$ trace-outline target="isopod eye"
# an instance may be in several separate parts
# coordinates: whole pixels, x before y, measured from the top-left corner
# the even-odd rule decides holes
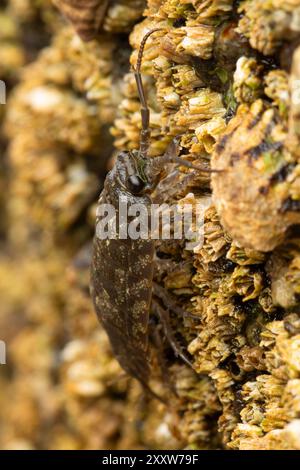
[[[133,194],[138,194],[144,189],[145,185],[145,184],[142,180],[138,175],[132,175],[128,177],[127,184],[129,191]]]

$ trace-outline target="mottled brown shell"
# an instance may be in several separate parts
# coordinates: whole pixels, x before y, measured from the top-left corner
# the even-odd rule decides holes
[[[121,239],[117,228],[116,239],[102,239],[95,233],[91,277],[91,293],[98,318],[108,335],[115,356],[122,367],[126,372],[137,379],[147,388],[150,370],[148,359],[148,328],[152,291],[154,246],[154,241],[150,239]],[[118,214],[119,201],[126,202],[129,207],[134,204],[141,204],[148,207],[151,201],[148,196],[134,196],[125,190],[120,183],[122,168],[122,162],[118,162],[106,178],[105,185],[98,204],[112,204]],[[134,220],[128,217],[128,222]]]
[[[66,18],[72,22],[78,34],[84,41],[88,41],[94,39],[98,33],[102,23],[110,0],[53,0],[54,4],[59,8]]]

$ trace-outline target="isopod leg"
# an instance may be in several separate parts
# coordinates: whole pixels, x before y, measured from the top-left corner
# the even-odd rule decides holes
[[[170,310],[177,314],[179,316],[183,318],[188,318],[192,319],[199,320],[199,317],[183,309],[179,306],[178,306],[174,300],[172,295],[169,294],[166,289],[165,289],[158,284],[154,282],[153,285],[154,293],[157,297],[161,299],[164,305],[169,306]]]
[[[180,144],[180,136],[177,136],[172,140],[167,149],[164,155],[160,157],[158,157],[154,160],[154,164],[158,164],[160,166],[170,163],[176,164],[178,167],[182,166],[199,171],[199,172],[210,173],[220,172],[220,170],[213,170],[209,168],[202,167],[195,165],[192,163],[179,157],[181,145]]]
[[[177,396],[176,390],[173,383],[171,382],[166,363],[163,351],[163,343],[160,330],[159,330],[161,325],[151,325],[150,328],[149,334],[156,351],[159,358],[159,366],[162,374],[163,382],[172,393]]]
[[[165,335],[171,346],[174,351],[175,355],[180,357],[189,367],[193,368],[192,364],[184,352],[181,346],[176,339],[171,328],[170,323],[169,311],[161,307],[159,303],[153,299],[152,304],[153,310],[160,320],[164,330]]]
[[[166,177],[160,181],[153,193],[151,197],[153,203],[160,204],[166,201],[166,199],[170,199],[174,197],[180,193],[184,193],[184,192],[188,187],[193,185],[197,175],[194,173],[189,173],[180,178],[181,171],[180,173],[178,169],[176,169]]]

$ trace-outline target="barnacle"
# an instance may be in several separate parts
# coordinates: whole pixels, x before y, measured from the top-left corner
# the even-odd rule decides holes
[[[254,250],[241,247],[233,242],[230,247],[226,255],[226,258],[237,264],[241,266],[254,265],[260,264],[264,262],[266,257],[264,253]]]
[[[275,70],[268,73],[265,78],[265,83],[266,85],[265,90],[265,94],[270,97],[279,109],[280,114],[286,119],[289,106],[289,75],[283,70]]]
[[[237,62],[236,66],[236,70],[234,74],[234,82],[233,89],[235,97],[238,102],[243,102],[250,103],[254,101],[259,98],[262,94],[262,90],[263,86],[262,81],[260,77],[262,67],[258,63],[254,58],[241,57]]]
[[[250,108],[245,105],[240,106],[235,117],[229,124],[217,146],[212,159],[212,167],[222,172],[213,175],[212,180],[214,201],[224,226],[235,240],[243,246],[261,251],[271,251],[283,240],[289,225],[297,224],[300,220],[297,211],[290,210],[288,203],[290,196],[289,176],[293,182],[294,165],[290,156],[285,149],[286,130],[281,122],[276,108],[266,108],[263,101],[257,100]]]
[[[299,66],[300,48],[297,48],[293,56],[292,67],[291,74],[289,80],[290,102],[289,123],[288,121],[289,126],[288,137],[286,146],[289,150],[295,157],[298,162],[299,156],[299,139],[300,135],[299,122],[299,109],[300,105],[299,98],[299,83],[300,71]],[[299,186],[299,181],[297,181],[297,174],[296,177],[297,190]]]
[[[299,240],[295,239],[289,241],[286,245],[274,251],[267,264],[267,270],[270,276],[272,297],[274,303],[288,309],[298,304],[298,296],[300,292],[299,263],[300,259],[299,244]]]
[[[246,0],[241,5],[239,11],[244,13],[239,23],[239,28],[242,33],[249,37],[251,46],[257,49],[266,55],[271,55],[275,53],[277,48],[285,41],[291,41],[297,38],[300,29],[299,16],[299,12],[300,4],[298,0],[285,1],[284,3],[279,0],[273,0],[269,1],[263,0]]]
[[[213,383],[207,376],[200,380],[192,372],[183,367],[175,367],[172,371],[176,378],[176,390],[181,402],[180,410],[182,415],[182,425],[181,430],[182,436],[186,443],[188,448],[195,449],[212,449],[219,445],[218,438],[215,432],[217,418],[221,410],[220,404],[214,389]]]
[[[118,32],[129,32],[137,21],[142,17],[143,11],[146,5],[145,0],[119,0],[108,7],[106,16],[105,16],[103,25],[103,29],[107,31]]]
[[[260,294],[263,282],[261,274],[259,272],[251,273],[251,269],[247,267],[238,267],[233,271],[229,285],[230,290],[237,293],[242,299],[244,301],[250,300],[256,298]]]

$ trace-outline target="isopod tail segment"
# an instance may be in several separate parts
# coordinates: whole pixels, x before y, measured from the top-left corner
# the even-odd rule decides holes
[[[136,66],[135,68],[133,67],[139,98],[141,105],[141,126],[140,143],[138,155],[141,160],[147,160],[149,150],[151,133],[150,126],[150,111],[147,102],[145,91],[142,80],[141,69],[144,50],[148,38],[155,32],[163,31],[163,28],[156,28],[147,32],[143,38],[140,45]],[[200,167],[180,158],[178,154],[179,154],[181,136],[176,136],[172,141],[164,155],[155,159],[154,169],[156,165],[160,169],[164,164],[175,163],[179,166],[184,166],[191,169],[206,173],[218,173],[222,170],[212,170],[208,168]]]

